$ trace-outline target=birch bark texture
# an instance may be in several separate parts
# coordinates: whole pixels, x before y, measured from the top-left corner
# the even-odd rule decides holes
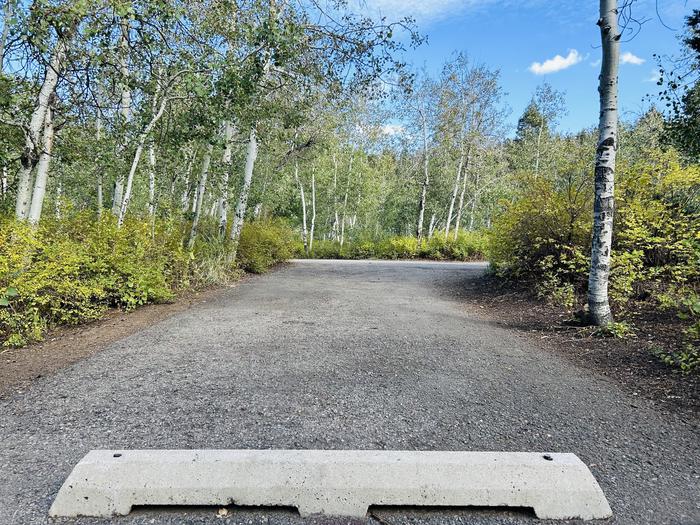
[[[213,150],[213,144],[208,144],[203,158],[199,181],[195,197],[196,201],[192,225],[188,242],[188,249],[192,251],[196,238],[204,199]]]
[[[238,244],[244,221],[254,168],[258,152],[258,147],[256,129],[255,124],[251,129],[249,137],[249,141],[247,149],[243,185],[239,194],[238,200],[231,230],[230,238],[232,242],[232,247],[230,257],[231,260],[235,260],[237,252]]]
[[[617,0],[600,0],[600,18],[597,23],[600,27],[602,46],[602,60],[599,81],[600,108],[599,131],[595,168],[595,186],[591,264],[589,276],[588,299],[590,321],[594,325],[600,326],[609,324],[613,320],[609,304],[608,287],[611,259],[614,207],[614,181],[616,154],[618,143],[618,77],[620,36],[617,19],[618,15]]]
[[[232,162],[232,157],[234,130],[232,122],[228,119],[224,124],[224,140],[225,144],[222,161],[223,165],[223,171],[221,183],[221,196],[218,202],[219,226],[219,233],[220,237],[224,238],[227,230],[229,199],[229,180]]]
[[[29,213],[28,218],[29,223],[33,225],[38,225],[41,216],[47,185],[53,147],[54,137],[54,129],[52,115],[52,110],[50,107],[46,113],[44,121],[44,127],[42,139],[42,150],[39,157]]]
[[[67,45],[64,39],[59,39],[54,50],[49,64],[46,68],[44,80],[40,89],[25,138],[25,148],[22,154],[18,178],[18,185],[15,209],[15,215],[18,220],[26,220],[28,216],[32,190],[32,172],[39,159],[39,149],[42,143],[42,133],[46,116],[48,111],[63,67],[66,59]]]

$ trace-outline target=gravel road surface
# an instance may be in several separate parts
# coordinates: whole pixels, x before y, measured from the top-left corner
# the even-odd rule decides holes
[[[615,384],[537,347],[536,342],[497,326],[494,321],[460,303],[451,290],[460,289],[464,294],[486,267],[481,264],[358,261],[307,261],[291,263],[265,276],[249,279],[214,298],[113,344],[100,353],[34,382],[29,388],[0,400],[0,524],[106,523],[95,519],[49,520],[46,512],[70,469],[92,448],[279,448],[546,451],[574,452],[589,465],[611,503],[614,516],[604,524],[700,524],[700,440],[697,423],[659,410],[649,401],[623,392]],[[112,522],[120,524],[211,523],[293,524],[310,523],[513,524],[538,523],[531,512],[478,509],[377,509],[364,521],[316,519],[302,520],[292,509],[233,509],[222,518],[214,508],[181,509],[139,509]]]

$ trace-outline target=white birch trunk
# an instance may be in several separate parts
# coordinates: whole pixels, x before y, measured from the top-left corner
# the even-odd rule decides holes
[[[451,226],[455,204],[457,196],[459,190],[459,186],[461,179],[464,161],[464,154],[460,152],[460,156],[456,175],[455,182],[449,206],[445,228],[445,237],[447,240]]]
[[[599,131],[595,170],[595,190],[591,265],[589,277],[588,302],[591,323],[595,325],[605,325],[612,322],[612,316],[609,304],[608,285],[611,258],[614,205],[614,178],[617,144],[618,110],[617,106],[618,88],[619,44],[620,37],[617,20],[617,0],[600,0],[600,18],[598,22],[601,31],[602,51],[602,61],[599,82],[600,106]]]
[[[336,154],[334,153],[332,157],[333,161],[333,214],[334,220],[331,229],[331,237],[334,241],[339,239],[339,224],[338,201],[337,193],[338,167],[338,163]]]
[[[423,225],[426,206],[427,194],[429,183],[429,163],[428,148],[427,125],[425,113],[421,111],[423,139],[423,166],[424,174],[419,205],[419,210],[417,228],[417,236],[419,244],[423,235]]]
[[[148,148],[149,170],[149,183],[148,206],[148,211],[149,217],[154,218],[156,209],[155,195],[156,183],[156,160],[155,147],[152,141],[150,142]]]
[[[436,215],[432,214],[429,226],[428,236],[429,240],[433,236],[436,224]]]
[[[101,220],[104,202],[103,175],[103,169],[102,165],[98,164],[97,167],[96,196],[97,217]],[[102,119],[100,110],[98,110],[96,121],[96,137],[98,148],[101,147],[100,142],[102,138]],[[95,162],[97,163],[98,159],[96,157]]]
[[[302,240],[305,252],[308,257],[309,254],[308,234],[307,223],[307,212],[304,188],[300,180],[298,170],[299,172],[298,164],[295,160],[294,171],[294,177],[299,189],[302,208],[302,228],[301,232],[302,236]]]
[[[120,148],[122,154],[126,152],[128,142],[126,136],[127,131],[132,119],[132,97],[128,82],[129,72],[129,42],[128,42],[130,27],[128,19],[122,19],[120,23],[121,36],[120,39],[120,72],[121,76],[120,87],[120,101],[119,112],[125,135]],[[119,171],[115,183],[112,207],[112,213],[115,215],[120,215],[124,196],[124,185],[125,181],[123,173]]]
[[[123,196],[117,223],[119,227],[123,224],[132,194],[133,182],[146,141],[151,132],[164,113],[168,100],[164,97],[156,114],[152,116],[150,121],[141,133],[138,140],[137,146],[128,176],[126,181],[126,185]],[[156,92],[156,97],[159,95]]]
[[[2,194],[3,198],[7,195],[8,185],[8,168],[6,164],[2,166],[2,174],[0,180],[0,187]]]
[[[4,72],[4,63],[5,49],[9,33],[9,27],[10,29],[9,20],[13,17],[14,4],[15,0],[5,0],[5,4],[3,10],[3,25],[2,32],[0,36],[0,71]]]
[[[352,177],[353,157],[352,155],[350,158],[348,175],[345,192],[343,205],[342,218],[340,225],[340,246],[342,247],[344,243],[345,235],[346,218],[348,197],[351,178]]]
[[[26,220],[29,211],[32,188],[31,174],[39,159],[38,150],[41,146],[41,136],[45,118],[65,61],[67,49],[67,44],[63,39],[59,39],[48,66],[45,72],[44,80],[40,89],[25,138],[25,148],[22,154],[20,169],[18,175],[18,185],[15,209],[15,215],[18,220]]]
[[[45,116],[44,127],[42,141],[42,149],[37,166],[35,181],[32,196],[31,204],[28,216],[29,223],[33,225],[37,225],[40,219],[48,181],[54,138],[54,131],[51,108],[50,107]]]
[[[246,211],[247,203],[251,186],[254,168],[257,157],[258,148],[255,125],[251,128],[247,150],[243,184],[239,195],[230,235],[232,243],[232,248],[230,256],[231,260],[235,260]]]
[[[227,227],[229,199],[229,181],[231,169],[232,159],[233,142],[234,128],[231,122],[227,120],[224,125],[224,134],[225,146],[222,160],[223,164],[223,172],[221,185],[221,196],[218,203],[219,225],[219,233],[220,237],[225,238]]]
[[[315,229],[316,213],[316,199],[315,176],[315,171],[312,166],[311,177],[311,187],[312,193],[311,202],[312,206],[311,223],[309,235],[309,252],[313,252],[313,245]]]
[[[200,221],[202,207],[206,189],[206,185],[213,151],[213,144],[208,144],[203,159],[198,186],[196,194],[196,207],[194,213],[192,225],[188,242],[188,249],[192,250],[196,239],[199,221]]]
[[[454,237],[455,241],[458,236],[459,230],[461,226],[461,221],[464,204],[464,198],[465,196],[468,178],[471,162],[471,153],[469,152],[467,156],[462,179],[462,186],[457,209],[457,213],[455,222]]]

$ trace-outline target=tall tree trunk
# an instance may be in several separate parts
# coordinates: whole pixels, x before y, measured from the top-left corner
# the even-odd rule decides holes
[[[454,239],[456,240],[458,236],[459,230],[461,226],[461,221],[464,204],[464,200],[471,164],[471,153],[469,149],[467,156],[462,179],[462,188],[460,194],[455,223],[454,234]],[[478,172],[477,175],[478,178]]]
[[[419,205],[419,210],[417,226],[417,235],[419,244],[423,235],[423,225],[426,206],[427,194],[429,183],[429,163],[428,148],[427,125],[425,114],[421,111],[423,140],[423,166],[424,174]]]
[[[4,72],[4,60],[6,44],[9,34],[10,24],[9,22],[13,16],[15,0],[5,0],[3,11],[3,27],[0,36],[0,71]]]
[[[149,182],[148,205],[148,211],[149,217],[154,218],[156,209],[156,161],[155,146],[151,140],[148,147],[149,169]]]
[[[206,185],[213,151],[213,144],[208,144],[203,158],[199,181],[196,196],[196,207],[194,213],[192,225],[188,242],[188,249],[192,250],[196,239],[199,221],[200,221],[202,207],[206,189]]]
[[[250,132],[249,141],[247,150],[243,184],[239,195],[230,235],[232,243],[232,248],[230,256],[230,260],[235,260],[237,254],[238,244],[244,221],[254,168],[257,157],[258,149],[256,130],[256,126],[254,124]]]
[[[459,185],[461,180],[464,161],[465,156],[463,150],[460,154],[457,171],[456,173],[455,182],[450,202],[445,228],[445,238],[448,238],[451,226],[455,204],[457,197],[459,189]]]
[[[47,185],[53,146],[54,138],[54,129],[52,115],[52,109],[49,108],[45,116],[44,127],[42,139],[42,150],[39,157],[29,213],[28,218],[29,223],[33,225],[38,224],[40,219]]]
[[[67,46],[66,42],[63,38],[59,38],[49,64],[46,69],[44,80],[40,89],[25,138],[25,147],[21,157],[21,163],[18,178],[18,186],[15,210],[16,219],[25,220],[28,215],[30,204],[32,185],[31,175],[34,168],[39,159],[38,149],[41,145],[41,136],[47,111],[50,105],[66,58]]]
[[[97,163],[96,200],[97,216],[99,220],[102,216],[102,213],[104,204],[103,169],[101,163],[97,162],[99,158],[99,154],[95,159]],[[99,109],[96,120],[96,135],[97,147],[101,149],[102,131],[103,128],[101,111]]]
[[[540,154],[542,132],[544,124],[544,117],[542,117],[540,124],[538,128],[538,134],[536,146],[536,153],[535,172],[535,176],[538,176],[539,172],[540,158],[541,152]]]
[[[349,164],[349,168],[346,186],[343,204],[342,215],[342,219],[340,225],[340,245],[342,249],[344,243],[345,237],[345,232],[346,220],[348,197],[350,184],[351,180],[353,163],[353,156],[351,155]]]
[[[157,112],[152,117],[150,121],[143,130],[139,136],[137,146],[128,176],[126,182],[126,186],[123,195],[117,223],[119,227],[123,224],[132,194],[133,182],[143,151],[145,143],[151,132],[162,116],[165,110],[168,101],[167,97],[163,97]],[[156,100],[159,94],[159,89],[155,95]]]
[[[339,226],[338,199],[337,193],[338,171],[338,161],[335,152],[332,157],[333,161],[333,207],[333,220],[331,238],[337,241],[339,238]]]
[[[433,236],[436,224],[436,214],[433,213],[431,217],[430,223],[429,225],[428,236],[429,240]]]
[[[302,208],[302,240],[305,252],[308,257],[309,254],[308,234],[307,223],[307,212],[304,188],[299,177],[299,172],[298,163],[299,162],[295,161],[294,170],[294,177],[299,189]]]
[[[8,189],[8,167],[5,163],[2,168],[2,172],[0,182],[0,189],[3,199],[6,197]]]
[[[315,171],[312,165],[311,174],[311,179],[312,201],[311,199],[312,206],[311,223],[309,237],[309,252],[313,252],[313,245],[315,228],[316,214],[316,198],[315,175]]]
[[[224,134],[225,146],[222,160],[223,164],[223,170],[221,196],[218,203],[219,223],[219,234],[221,238],[225,238],[227,227],[229,199],[229,182],[232,160],[233,140],[234,130],[232,122],[227,120],[224,125]]]
[[[124,154],[127,148],[128,141],[127,137],[128,129],[132,119],[132,100],[131,91],[129,85],[129,41],[130,23],[128,19],[123,18],[120,22],[120,51],[119,64],[121,77],[119,86],[120,90],[120,98],[119,113],[123,127],[122,131],[124,135],[119,149],[121,154]],[[112,214],[120,216],[124,195],[124,185],[125,181],[123,172],[119,170],[115,183],[112,206]]]
[[[617,144],[618,111],[617,107],[618,89],[619,43],[620,37],[617,20],[617,0],[600,0],[600,18],[598,22],[601,31],[602,51],[602,62],[599,80],[600,108],[599,131],[595,170],[595,190],[591,265],[589,277],[588,302],[591,322],[599,326],[611,323],[612,319],[608,296],[608,285],[611,257],[614,205],[614,178]]]

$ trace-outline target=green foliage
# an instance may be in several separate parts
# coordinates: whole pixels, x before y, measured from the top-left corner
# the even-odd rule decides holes
[[[467,261],[484,260],[488,242],[485,232],[460,231],[456,239],[452,232],[447,240],[443,233],[439,232],[429,239],[423,239],[419,245],[417,238],[406,236],[395,236],[375,241],[365,240],[344,243],[342,249],[338,242],[327,240],[314,241],[312,257],[323,259],[421,259]]]
[[[261,221],[245,224],[242,231],[238,247],[238,263],[244,271],[254,273],[263,273],[278,263],[299,255],[298,244],[292,240],[294,235],[291,229],[283,221],[278,220],[274,221]]]
[[[630,324],[624,321],[622,322],[612,322],[607,325],[599,327],[593,332],[593,336],[600,337],[626,338],[634,335],[634,331]]]
[[[9,219],[0,220],[0,342],[6,346],[19,346],[41,339],[47,328],[57,325],[79,323],[99,318],[108,307],[116,307],[130,310],[145,304],[170,301],[177,291],[191,287],[229,280],[241,273],[230,261],[229,250],[223,243],[209,242],[196,244],[193,254],[184,249],[187,228],[174,222],[159,220],[154,223],[132,220],[117,228],[115,219],[109,215],[98,221],[90,214],[81,213],[60,221],[47,219],[36,229]],[[293,255],[291,231],[279,223],[251,223],[244,227],[239,250],[241,268],[258,273]]]

